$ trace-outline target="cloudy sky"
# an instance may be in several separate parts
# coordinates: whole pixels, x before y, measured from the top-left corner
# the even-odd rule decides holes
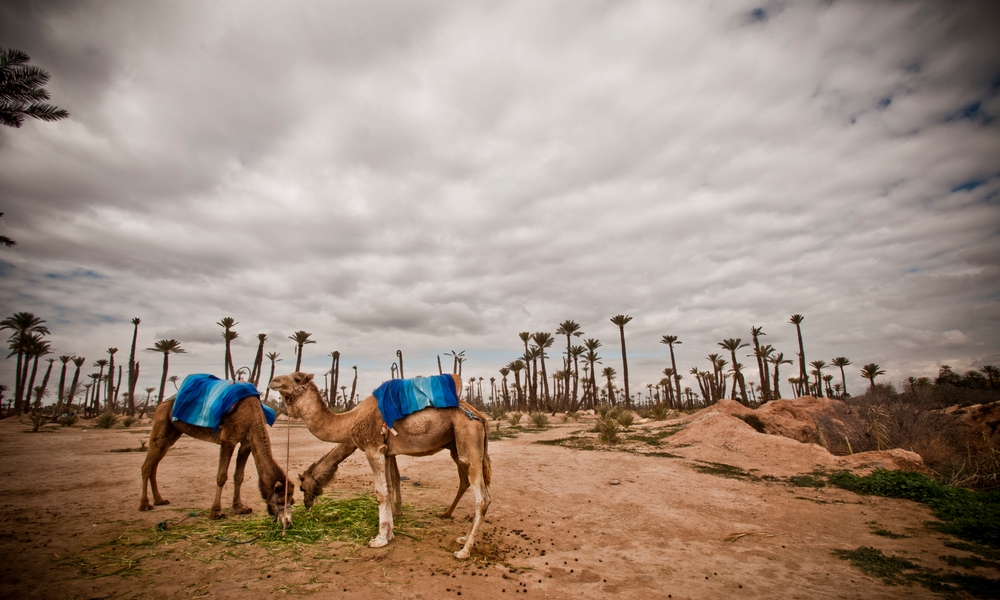
[[[71,119],[0,130],[0,232],[18,243],[0,251],[0,306],[5,314],[29,310],[47,321],[54,353],[101,358],[112,345],[126,363],[134,317],[141,317],[139,347],[174,337],[190,352],[171,360],[171,373],[222,372],[221,317],[237,319],[236,364],[251,364],[258,333],[267,333],[281,373],[295,364],[290,333],[305,329],[319,343],[306,347],[304,369],[323,373],[333,350],[342,352],[342,372],[358,364],[363,392],[387,378],[397,348],[404,352],[407,376],[436,373],[436,354],[464,349],[466,374],[488,378],[523,351],[518,331],[553,331],[568,318],[602,341],[603,366],[622,367],[614,314],[633,316],[626,329],[632,388],[658,380],[669,359],[661,335],[679,335],[678,366],[707,368],[718,341],[763,326],[767,341],[794,359],[796,341],[789,314],[802,313],[807,360],[849,357],[848,388],[860,388],[859,366],[876,361],[892,380],[1000,362],[1000,12],[994,3],[886,2],[375,2],[241,2],[5,2],[0,9],[0,46],[22,49],[53,77],[47,88]],[[162,355],[142,351],[140,387],[158,385]],[[0,363],[0,380],[12,382],[13,358]]]

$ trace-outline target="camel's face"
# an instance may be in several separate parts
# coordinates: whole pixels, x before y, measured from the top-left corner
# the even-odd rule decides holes
[[[301,372],[296,372],[289,375],[282,375],[274,377],[270,383],[269,388],[277,391],[283,395],[288,395],[298,386],[306,384],[313,380],[314,375]]]
[[[267,501],[267,509],[269,514],[282,524],[283,529],[287,529],[291,528],[291,518],[292,506],[294,503],[294,486],[288,486],[287,495],[287,500],[285,493],[285,486],[283,481],[278,481],[275,485],[272,493],[270,497]]]

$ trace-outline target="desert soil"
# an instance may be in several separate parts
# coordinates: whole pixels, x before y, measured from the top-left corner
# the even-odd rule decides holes
[[[83,421],[69,429],[51,426],[32,434],[26,418],[0,420],[0,596],[10,598],[248,598],[317,594],[325,598],[388,598],[501,597],[516,593],[535,598],[861,598],[936,597],[924,587],[890,587],[833,556],[833,550],[872,546],[932,568],[947,568],[939,556],[963,554],[944,545],[946,538],[924,526],[932,518],[926,507],[909,501],[859,496],[839,488],[799,488],[781,478],[832,466],[816,459],[818,446],[756,433],[732,416],[718,414],[633,425],[632,433],[653,433],[686,427],[677,436],[651,441],[660,455],[543,445],[534,442],[586,435],[594,417],[563,423],[556,417],[548,429],[489,442],[493,468],[492,505],[471,561],[455,560],[456,537],[465,533],[473,510],[472,494],[466,494],[451,521],[430,516],[450,504],[457,484],[456,468],[445,452],[429,457],[400,457],[405,511],[415,524],[382,550],[328,539],[309,545],[230,544],[204,533],[215,484],[218,447],[184,437],[174,447],[159,468],[160,489],[172,504],[139,513],[141,452],[121,452],[148,438],[148,424],[102,431]],[[294,421],[288,430],[282,421],[269,431],[282,465],[286,432],[291,431],[291,472],[297,474],[330,448]],[[328,497],[341,499],[371,492],[371,475],[364,457],[358,452],[344,463]],[[256,514],[233,519],[258,518],[264,510],[251,457],[242,498]],[[153,545],[130,544],[151,537],[162,520],[179,532],[190,525],[192,535]],[[700,470],[713,463],[740,466],[754,477],[731,478]],[[895,540],[873,534],[876,526],[908,537]],[[226,509],[231,499],[231,481],[223,497]],[[175,523],[194,510],[199,516]],[[726,541],[734,533],[754,534]],[[694,434],[700,421],[704,440]]]

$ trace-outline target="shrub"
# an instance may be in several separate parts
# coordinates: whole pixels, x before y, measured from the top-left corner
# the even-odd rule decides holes
[[[541,429],[548,425],[549,420],[547,416],[543,413],[534,413],[530,415],[530,419],[534,426],[535,427]]]
[[[580,413],[577,411],[570,411],[567,415],[567,416],[575,421],[578,421],[580,417]]]
[[[68,427],[74,425],[78,420],[78,416],[74,413],[70,413],[59,418],[58,421],[60,425],[64,427]]]
[[[765,426],[761,419],[755,414],[745,414],[737,417],[744,421],[758,432],[761,433],[767,433]]]
[[[669,412],[669,410],[666,405],[661,403],[662,404],[657,404],[652,407],[649,412],[649,417],[655,420],[662,420],[666,419]]]
[[[563,413],[560,418],[563,423],[566,423],[569,419],[569,415],[565,413]]]
[[[122,425],[126,428],[128,428],[133,424],[137,422],[139,420],[135,417],[131,416],[126,416],[122,421]]]
[[[617,416],[617,421],[624,429],[628,429],[633,424],[635,415],[630,411],[621,411]]]
[[[38,432],[41,427],[49,420],[48,416],[40,412],[36,411],[37,412],[31,412],[29,416],[32,427],[32,432]]]
[[[99,428],[108,429],[114,426],[118,420],[118,416],[111,412],[105,412],[98,416],[94,424],[95,427]]]
[[[517,426],[520,422],[522,417],[522,413],[518,412],[514,412],[509,414],[507,418],[508,422],[512,427]]]
[[[494,404],[491,408],[490,412],[491,416],[494,420],[501,420],[505,418],[507,414],[507,410],[503,405],[499,404]]]
[[[599,435],[601,443],[608,444],[614,444],[619,441],[618,434],[619,428],[619,424],[616,419],[609,417],[603,417],[598,420],[595,426],[595,430]]]

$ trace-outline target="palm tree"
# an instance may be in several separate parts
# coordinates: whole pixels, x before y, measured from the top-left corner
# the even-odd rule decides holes
[[[332,359],[331,368],[331,388],[333,392],[331,399],[331,407],[335,405],[336,391],[339,385],[339,371],[340,351],[333,351],[330,355]]]
[[[831,382],[833,378],[833,374],[826,374],[822,376],[822,380],[825,384],[826,393],[828,398],[834,398],[833,390],[831,388]]]
[[[31,58],[24,52],[14,48],[0,49],[0,124],[10,127],[20,128],[26,118],[32,118],[44,121],[56,121],[70,116],[67,111],[41,101],[50,99],[50,93],[43,87],[51,77],[48,72],[38,67],[26,64]]]
[[[613,324],[617,325],[620,331],[620,337],[623,365],[623,376],[625,400],[626,407],[630,407],[630,399],[627,357],[624,330],[624,326],[632,320],[630,316],[618,314],[610,319]]]
[[[793,364],[791,360],[785,359],[783,353],[778,353],[769,359],[774,366],[773,377],[773,383],[774,387],[773,394],[773,398],[781,398],[779,383],[780,382],[779,371],[780,365],[785,364]]]
[[[822,370],[826,365],[825,361],[820,360],[810,362],[810,365],[815,369],[817,396],[821,398],[824,397],[824,393],[822,383],[822,379],[823,375]]]
[[[1000,369],[993,365],[987,365],[980,367],[979,371],[985,374],[988,380],[988,384],[990,389],[995,389],[995,379],[1000,379]]]
[[[571,337],[578,337],[582,336],[583,332],[575,321],[567,320],[560,324],[558,329],[556,330],[556,334],[561,335],[565,335],[567,339],[567,348],[566,369],[572,372],[573,376],[578,379],[578,374],[573,369],[573,359],[571,341]],[[578,384],[574,383],[572,395],[572,401],[575,405],[577,395]],[[568,385],[567,387],[567,395],[569,395]]]
[[[354,375],[352,383],[351,394],[348,404],[348,408],[353,406],[357,383],[358,377],[358,373],[357,366],[351,366],[354,371]]]
[[[534,404],[535,400],[535,390],[533,385],[529,386],[529,382],[533,380],[532,373],[531,374],[532,362],[528,357],[529,355],[529,342],[531,339],[531,333],[524,331],[518,333],[518,336],[524,345],[525,352],[523,358],[525,361],[525,367],[527,370],[525,377],[526,400]]]
[[[264,333],[257,334],[258,343],[258,347],[250,374],[249,382],[256,386],[258,385],[260,376],[262,371],[262,367],[264,355],[264,346],[268,336]]]
[[[845,357],[836,357],[831,362],[832,366],[839,367],[842,378],[842,398],[845,398],[849,396],[846,386],[846,380],[844,372],[844,367],[850,365],[851,363],[849,359]]]
[[[54,413],[54,418],[58,419],[61,414],[61,410],[65,392],[65,386],[68,363],[73,357],[69,355],[63,355],[58,358],[62,364],[59,382],[57,390],[57,401]]]
[[[271,380],[273,380],[275,368],[275,363],[283,359],[277,358],[281,355],[277,352],[271,352],[266,354],[266,358],[270,360],[271,365],[269,379],[266,388],[264,401],[266,402],[269,396],[269,392]]]
[[[675,387],[676,396],[679,402],[681,393],[680,381],[680,377],[677,371],[673,345],[676,344],[682,344],[677,335],[663,335],[659,343],[667,345],[670,349],[671,365],[675,379],[674,383]]]
[[[38,362],[40,357],[50,353],[50,343],[44,340],[41,334],[37,333],[32,333],[20,339],[21,347],[27,359],[24,366],[24,372],[22,375],[22,386],[26,382],[23,411],[30,411],[31,394],[33,389],[37,373]],[[31,370],[30,379],[27,378],[28,364],[31,363]]]
[[[449,353],[446,353],[446,356],[449,355],[453,357],[453,374],[458,374],[461,378],[461,364],[464,360],[465,352],[464,350],[459,352],[453,350]]]
[[[106,403],[105,403],[109,410],[113,410],[115,403],[114,366],[114,356],[117,352],[119,348],[108,348],[107,352],[108,352],[110,358],[109,362],[108,383],[106,393]]]
[[[861,376],[870,380],[870,389],[874,389],[875,384],[874,381],[876,377],[885,374],[885,371],[880,369],[878,364],[870,363],[861,368]]]
[[[47,396],[47,386],[51,373],[53,364],[56,359],[50,358],[46,360],[49,363],[42,381],[41,385],[35,388],[36,393],[36,397],[34,405],[34,409],[37,410],[41,408],[41,399],[45,396]]]
[[[306,344],[313,344],[317,341],[309,339],[312,334],[301,330],[288,337],[296,343],[296,365],[295,370],[297,373],[300,369],[303,346]]]
[[[164,399],[165,387],[168,378],[169,358],[170,353],[178,354],[187,352],[180,346],[180,342],[175,339],[164,339],[156,342],[152,348],[147,348],[148,351],[162,352],[164,356],[158,403],[162,403]]]
[[[403,356],[401,350],[397,349],[396,354],[398,359],[399,367],[399,375],[400,379],[405,378],[403,368]]]
[[[584,342],[584,346],[587,350],[583,357],[585,362],[589,367],[588,369],[590,378],[590,395],[589,404],[590,408],[594,408],[596,404],[597,400],[596,369],[595,364],[601,362],[601,358],[596,351],[602,344],[599,339],[589,338]]]
[[[153,387],[145,387],[144,390],[147,394],[145,401],[140,413],[139,412],[140,416],[144,416],[150,400],[152,392],[157,388]]]
[[[617,374],[613,367],[605,367],[602,371],[602,375],[607,379],[607,394],[608,400],[611,405],[615,405],[616,403],[614,395],[612,382]]]
[[[232,364],[231,347],[231,342],[238,337],[238,334],[233,335],[232,328],[238,323],[231,317],[224,317],[216,324],[224,328],[223,337],[225,341],[224,368],[223,379],[235,379],[234,369]]]
[[[572,405],[568,408],[571,410],[577,410],[578,403],[579,373],[579,358],[585,354],[586,350],[583,346],[577,345],[572,345],[570,351],[570,355],[573,362],[572,372],[573,370],[573,380]]]
[[[179,391],[178,383],[177,383],[179,380],[179,376],[175,375],[170,375],[172,376],[168,377],[168,381],[174,385],[175,389],[175,391]]]
[[[135,360],[138,326],[141,322],[141,318],[135,317],[131,321],[134,327],[133,338],[131,344],[129,361],[128,366],[128,403],[126,411],[128,416],[135,416],[135,403],[134,396],[138,378],[139,370],[139,365]]]
[[[790,318],[790,323],[796,326],[799,349],[799,355],[798,353],[800,372],[799,376],[803,381],[808,381],[808,376],[806,368],[806,362],[804,353],[804,349],[801,331],[801,324],[804,320],[804,316],[800,314],[793,314]]]
[[[748,346],[749,344],[745,343],[739,338],[729,338],[717,344],[721,347],[731,352],[734,374],[734,379],[732,392],[732,396],[735,400],[736,392],[736,387],[738,382],[740,388],[742,403],[749,404],[747,399],[744,379],[740,370],[737,366],[738,362],[736,358],[735,352],[740,349]]]
[[[98,377],[95,381],[95,391],[94,398],[95,404],[94,406],[95,414],[100,412],[101,382],[105,380],[104,375],[104,369],[108,364],[108,359],[99,359],[93,363],[93,366],[99,367],[100,369]]]
[[[506,368],[513,372],[515,377],[515,387],[517,406],[518,411],[524,408],[526,402],[523,389],[522,389],[520,381],[520,373],[525,367],[525,362],[521,359],[517,359],[507,364]]]
[[[22,362],[24,358],[24,348],[28,343],[25,338],[30,334],[49,335],[49,329],[42,324],[46,322],[29,312],[19,312],[0,321],[0,330],[11,330],[12,334],[9,339],[12,355],[16,352],[17,358],[15,380],[15,414],[20,414],[22,401],[24,397],[25,378],[22,368]],[[0,50],[0,61],[5,51]]]
[[[511,409],[509,398],[509,392],[507,382],[507,376],[510,374],[511,370],[510,368],[505,366],[499,369],[499,373],[502,375],[502,387],[504,403],[504,407],[507,409]]]
[[[529,410],[536,411],[539,403],[538,392],[538,358],[542,351],[537,345],[530,346],[527,354],[522,357],[525,362],[528,373],[526,375],[525,385],[529,390]]]
[[[540,350],[538,357],[539,357],[541,368],[541,376],[543,395],[543,399],[548,400],[551,398],[549,389],[545,364],[544,360],[546,356],[545,349],[549,348],[555,343],[551,333],[545,332],[537,332],[532,335],[532,339]]]
[[[769,375],[759,341],[759,336],[764,335],[761,327],[751,326],[751,332],[754,348],[754,353],[757,362],[763,403],[770,400],[770,394]]]
[[[84,357],[73,357],[71,360],[75,366],[75,370],[72,382],[67,393],[67,409],[71,405],[73,400],[75,397],[77,392],[80,373],[80,369],[87,359]]]

